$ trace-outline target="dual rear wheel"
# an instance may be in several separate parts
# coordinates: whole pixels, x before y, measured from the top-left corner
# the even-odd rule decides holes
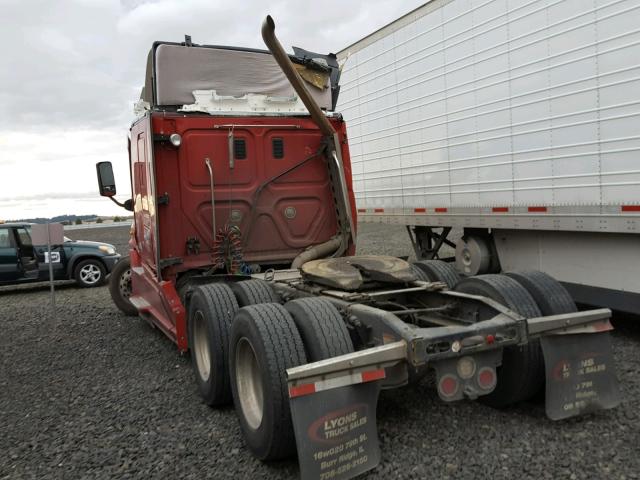
[[[247,445],[257,458],[264,460],[273,460],[287,457],[295,453],[295,440],[288,397],[286,370],[296,366],[353,352],[354,347],[341,315],[333,304],[326,299],[313,297],[297,299],[282,305],[269,284],[259,280],[249,280],[230,284],[222,283],[203,285],[195,289],[190,301],[188,333],[194,371],[201,396],[209,406],[222,405],[233,400]],[[441,276],[432,281],[444,281],[457,291],[490,297],[527,318],[577,311],[567,291],[553,278],[540,272],[522,272],[504,275],[484,275],[460,280]],[[502,365],[498,369],[498,381],[495,391],[481,398],[484,403],[494,407],[504,407],[530,398],[538,392],[544,383],[544,363],[539,343],[531,341],[528,345],[504,348]],[[433,271],[445,271],[436,267]]]
[[[291,301],[282,306],[268,283],[258,280],[250,280],[229,284],[211,284],[198,287],[192,296],[189,311],[189,333],[193,368],[201,395],[208,405],[223,405],[233,399],[246,442],[256,457],[266,461],[288,457],[295,453],[295,440],[289,405],[286,372],[287,368],[352,352],[353,344],[339,311],[328,301],[320,298],[304,298]]]
[[[567,290],[554,278],[542,272],[536,271],[526,271],[502,275],[490,274],[471,277],[462,280],[455,286],[455,291],[484,296],[495,300],[524,317],[529,318],[573,312],[577,311],[576,306]],[[498,380],[495,390],[490,394],[480,397],[481,402],[496,408],[502,408],[532,398],[544,387],[545,369],[543,354],[538,340],[533,340],[522,346],[511,346],[503,349],[502,365],[497,369]]]

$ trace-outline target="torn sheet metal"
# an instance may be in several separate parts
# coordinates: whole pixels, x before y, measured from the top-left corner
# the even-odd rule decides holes
[[[178,110],[182,112],[202,112],[211,114],[222,115],[226,114],[233,115],[240,115],[244,114],[249,115],[259,114],[290,115],[308,115],[308,111],[300,98],[294,95],[289,97],[273,96],[258,94],[249,94],[238,96],[230,96],[220,95],[214,90],[195,90],[193,93],[194,103],[184,105]]]

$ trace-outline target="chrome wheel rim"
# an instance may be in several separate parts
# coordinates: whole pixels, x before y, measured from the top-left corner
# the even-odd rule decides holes
[[[206,321],[201,311],[197,311],[194,316],[193,323],[193,351],[198,372],[201,380],[205,382],[209,380],[211,367],[210,361],[211,357],[208,338]]]
[[[131,295],[131,269],[127,269],[121,274],[119,281],[119,290],[122,297],[128,299]]]
[[[250,428],[257,430],[263,420],[264,400],[261,374],[254,349],[250,342],[247,338],[243,337],[238,342],[236,350],[236,384],[242,413]]]
[[[94,284],[98,282],[101,278],[102,274],[98,266],[94,264],[87,264],[81,268],[79,273],[80,279],[86,284]]]

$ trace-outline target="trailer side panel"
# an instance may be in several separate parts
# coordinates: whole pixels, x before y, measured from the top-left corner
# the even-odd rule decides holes
[[[345,63],[338,109],[349,123],[354,185],[360,221],[475,227],[636,233],[640,231],[640,74],[640,4],[636,1],[494,1],[458,0],[451,2],[434,0],[339,53]]]

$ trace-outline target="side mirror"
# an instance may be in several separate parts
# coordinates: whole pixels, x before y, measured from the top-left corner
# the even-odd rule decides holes
[[[101,196],[112,197],[116,195],[116,188],[112,166],[111,162],[105,161],[107,162],[99,162],[96,164],[97,174],[99,186],[99,191]]]

